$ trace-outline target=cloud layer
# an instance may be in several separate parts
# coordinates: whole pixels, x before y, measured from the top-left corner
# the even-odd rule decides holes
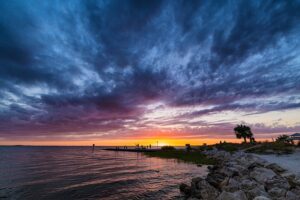
[[[14,0],[3,2],[0,8],[0,138],[8,139],[19,138],[105,138],[140,137],[149,132],[168,132],[176,136],[219,137],[231,131],[233,125],[242,121],[252,124],[262,137],[269,133],[289,132],[299,130],[300,121],[273,115],[267,113],[289,113],[292,117],[300,110],[300,1],[115,1],[19,1]],[[267,117],[261,121],[251,120],[253,115]]]

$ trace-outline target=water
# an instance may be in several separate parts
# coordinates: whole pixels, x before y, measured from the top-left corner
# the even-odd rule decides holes
[[[20,199],[24,200],[28,199],[32,200],[39,199],[102,199],[106,200],[125,199],[175,199],[180,196],[178,185],[183,182],[189,183],[192,177],[199,176],[204,176],[207,172],[205,167],[200,167],[170,159],[150,158],[145,156],[141,153],[104,151],[97,148],[93,154],[90,147],[0,147],[0,199]]]

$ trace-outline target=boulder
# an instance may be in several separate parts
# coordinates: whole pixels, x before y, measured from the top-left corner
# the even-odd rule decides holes
[[[215,157],[216,158],[222,160],[229,160],[231,158],[231,154],[229,152],[223,151],[217,151],[219,152],[214,155]]]
[[[204,179],[201,177],[194,177],[196,178],[192,178],[192,182],[194,183],[198,183],[200,181]]]
[[[249,190],[253,189],[259,185],[254,181],[247,179],[243,179],[241,182],[241,189],[244,190]]]
[[[188,198],[183,200],[200,200],[198,198],[192,197],[190,197]]]
[[[296,195],[300,197],[300,187],[296,187],[292,189],[291,188],[291,192],[295,193]]]
[[[238,181],[233,178],[230,178],[227,184],[228,185],[225,185],[222,189],[223,191],[232,192],[238,191],[240,189],[240,185]]]
[[[268,168],[274,171],[274,172],[281,173],[285,172],[286,170],[278,165],[274,163],[270,163],[272,164],[269,164],[265,167]]]
[[[229,180],[230,178],[229,177],[225,177],[225,178],[219,185],[220,189],[223,190],[223,188],[227,185],[228,185]]]
[[[289,181],[293,181],[295,178],[296,177],[295,174],[289,172],[285,172],[281,174],[282,177],[287,179]]]
[[[207,167],[210,172],[213,172],[221,168],[219,167],[221,166],[216,165],[212,165],[214,166],[209,166]]]
[[[253,199],[259,196],[269,197],[268,193],[265,191],[264,187],[258,186],[254,188],[246,191],[245,192],[248,199]]]
[[[265,160],[257,156],[253,156],[253,158],[252,158],[254,162],[258,163],[259,165],[263,165],[264,166],[268,164],[269,163]]]
[[[226,175],[222,173],[216,172],[212,172],[208,174],[206,178],[206,181],[213,186],[219,189],[220,189],[220,185],[224,180],[226,177]]]
[[[254,156],[250,154],[241,154],[241,157],[237,158],[237,160],[239,163],[247,168],[251,168],[253,169],[255,167],[261,167],[265,166],[267,162],[264,160],[256,156]]]
[[[251,172],[250,173],[250,177],[254,178],[256,181],[263,184],[265,182],[269,179],[271,179],[277,175],[270,169],[268,169],[261,167],[255,167],[253,171]]]
[[[265,196],[258,196],[253,199],[254,200],[271,200],[271,199]]]
[[[299,200],[299,196],[293,192],[289,191],[286,193],[286,200]]]
[[[197,185],[196,189],[192,189],[191,194],[194,197],[196,197],[200,199],[213,200],[214,200],[218,197],[219,193],[219,191],[208,183],[206,180],[202,180],[198,182]]]
[[[265,154],[275,154],[276,152],[275,151],[271,149],[267,149],[266,151],[265,149]]]
[[[274,187],[276,188],[270,188],[272,189],[268,190],[268,194],[273,198],[271,199],[284,199],[286,195],[287,190],[280,188]]]
[[[271,179],[266,180],[265,185],[267,190],[269,190],[273,188],[278,188],[288,190],[290,189],[290,185],[287,179],[284,178],[280,176],[276,176]]]
[[[297,186],[300,187],[300,177],[296,177],[296,175],[292,180],[291,178],[291,183],[293,186]]]
[[[200,177],[196,177],[192,179],[191,186],[192,191],[194,189],[198,189],[197,186],[198,182],[204,179]]]
[[[185,196],[190,196],[191,194],[191,187],[184,183],[180,184],[179,188],[181,192],[185,194]]]
[[[264,167],[264,165],[257,162],[252,162],[252,163],[247,165],[247,168],[250,170],[252,170],[257,167]]]
[[[244,175],[249,173],[247,172],[249,172],[247,168],[241,165],[237,164],[235,165],[229,165],[225,166],[221,169],[219,171],[229,177],[239,176],[243,176]]]
[[[246,194],[242,191],[240,190],[241,191],[237,191],[232,193],[224,191],[221,193],[217,199],[218,200],[247,200]]]

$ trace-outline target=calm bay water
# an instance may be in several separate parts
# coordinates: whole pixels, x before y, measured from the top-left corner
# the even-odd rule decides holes
[[[109,200],[122,199],[175,199],[180,196],[178,185],[183,182],[189,183],[192,177],[198,176],[202,176],[206,174],[206,167],[197,167],[196,165],[184,163],[171,159],[149,158],[140,153],[126,152],[118,152],[106,151],[96,148],[93,154],[90,147],[0,147],[0,199],[97,199],[105,199]]]

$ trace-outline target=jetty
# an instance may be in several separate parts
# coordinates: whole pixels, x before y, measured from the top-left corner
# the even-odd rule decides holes
[[[156,152],[162,150],[160,149],[132,149],[116,148],[106,148],[101,150],[114,151],[118,151],[133,152]]]

